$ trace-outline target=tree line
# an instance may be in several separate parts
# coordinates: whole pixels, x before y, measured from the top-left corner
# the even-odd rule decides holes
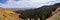
[[[52,16],[52,11],[55,11],[56,9],[56,8],[60,7],[60,3],[55,3],[57,4],[46,6],[48,5],[45,5],[41,7],[34,9],[30,9],[22,11],[17,11],[15,12],[21,14],[19,17],[23,19],[31,18],[29,19],[31,20],[33,17],[35,20],[39,20],[38,19],[39,16],[40,20],[45,20],[51,16]]]

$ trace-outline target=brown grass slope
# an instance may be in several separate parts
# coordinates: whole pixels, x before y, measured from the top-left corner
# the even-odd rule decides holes
[[[60,20],[60,7],[56,9],[57,10],[51,13],[54,15],[46,20]]]
[[[10,10],[3,8],[0,7],[0,20],[19,20],[18,15],[19,14],[17,14],[11,10]]]

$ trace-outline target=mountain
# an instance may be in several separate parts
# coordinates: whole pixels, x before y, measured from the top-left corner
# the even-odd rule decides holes
[[[5,9],[15,10],[13,11],[22,10],[28,10],[25,8],[7,8]]]
[[[51,6],[43,6],[36,9],[25,10],[24,12],[20,13],[21,15],[19,16],[24,19],[24,18],[27,18],[31,16],[32,18],[36,18],[37,19],[36,17],[38,17],[39,16],[40,17],[40,20],[42,17],[45,17],[45,19],[47,19],[47,20],[53,20],[53,19],[56,20],[55,18],[56,18],[55,16],[55,13],[58,16],[57,18],[58,18],[57,20],[60,19],[60,18],[58,18],[59,16],[58,16],[59,14],[58,14],[60,10],[59,6],[60,7],[60,3],[58,3]],[[18,12],[20,12],[19,10]],[[52,18],[50,18],[51,16]],[[43,14],[41,15],[41,14]],[[41,17],[41,16],[43,16]],[[46,16],[46,17],[45,16]],[[44,18],[43,18],[44,19]]]

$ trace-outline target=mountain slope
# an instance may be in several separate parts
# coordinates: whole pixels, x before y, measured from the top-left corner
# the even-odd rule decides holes
[[[60,20],[60,7],[56,9],[57,10],[53,12],[53,16],[47,19],[48,20]]]
[[[14,10],[10,10],[3,8],[0,7],[0,20],[19,20],[18,16],[19,15],[14,12],[12,11]]]

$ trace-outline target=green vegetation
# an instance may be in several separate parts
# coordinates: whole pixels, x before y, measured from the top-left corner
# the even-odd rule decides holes
[[[37,20],[38,17],[40,17],[40,20],[44,20],[50,17],[51,15],[52,17],[52,11],[55,11],[58,6],[59,8],[60,3],[58,3],[50,6],[46,6],[46,5],[39,8],[26,10],[24,11],[17,11],[15,12],[20,12],[21,16],[19,17],[24,19],[28,18],[32,18],[30,19],[35,18],[33,19]]]

